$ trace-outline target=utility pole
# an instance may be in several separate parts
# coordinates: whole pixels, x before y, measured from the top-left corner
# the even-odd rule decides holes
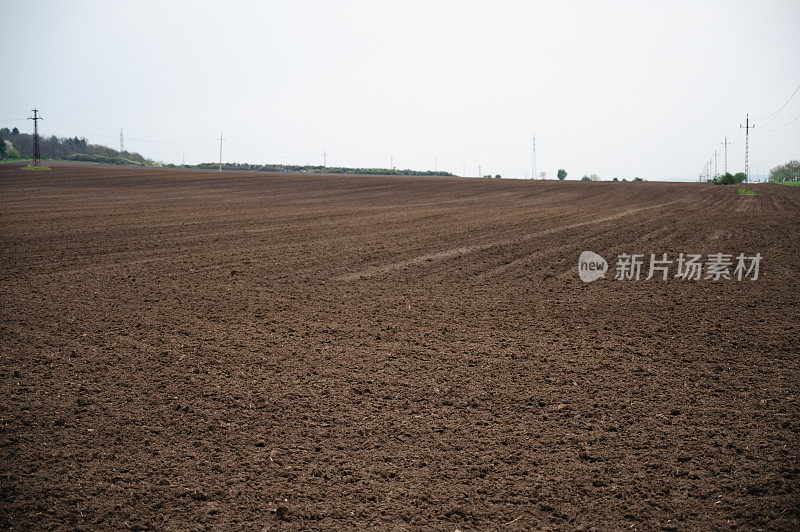
[[[535,179],[537,174],[536,155],[536,145],[535,132],[533,136],[532,151],[532,179]]]
[[[326,168],[327,166],[327,158],[326,160],[327,154],[325,149],[323,149],[323,167]]]
[[[435,173],[438,172],[438,155],[435,155],[435,166],[434,164]]]
[[[224,139],[221,132],[219,139],[218,139],[220,143],[219,158],[219,171],[221,174],[222,170],[222,142]]]
[[[121,127],[120,130],[120,150],[119,148],[120,153],[124,152],[123,130]]]
[[[184,167],[186,163],[185,162],[185,152],[182,156],[182,164]]]
[[[394,169],[393,154],[392,156],[391,154],[390,159],[390,167],[393,171]]]
[[[717,151],[715,148],[714,157],[714,175],[715,177],[719,175],[718,173],[717,164]]]
[[[724,140],[723,146],[724,144],[724,168],[726,175],[728,171],[727,168],[727,149],[728,145],[727,136],[726,134]]]
[[[466,163],[462,163],[462,177],[466,177]]]
[[[35,116],[27,118],[34,121],[33,153],[33,157],[32,166],[36,167],[40,166],[40,141],[38,133],[38,120],[41,120],[42,118],[38,116],[38,110],[34,108],[32,111]]]
[[[745,169],[746,181],[750,182],[749,181],[749,130],[755,128],[755,125],[750,126],[749,121],[749,112],[746,116],[746,125],[742,126],[740,123],[740,128],[746,128],[746,138],[745,161]]]

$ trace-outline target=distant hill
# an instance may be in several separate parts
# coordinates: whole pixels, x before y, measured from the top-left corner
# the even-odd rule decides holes
[[[119,151],[109,147],[90,143],[84,137],[63,138],[53,136],[40,138],[40,156],[42,160],[60,160],[93,162],[111,164],[194,168],[215,170],[219,168],[218,163],[203,163],[195,165],[185,165],[163,164],[152,161],[135,152]],[[454,176],[444,171],[421,171],[406,169],[332,167],[305,165],[260,164],[240,163],[222,163],[222,170],[252,170],[272,172],[389,175],[421,176],[425,175]],[[33,150],[33,134],[20,133],[16,127],[12,129],[0,127],[0,160],[31,159]]]
[[[443,171],[421,171],[405,169],[363,168],[304,165],[258,164],[239,163],[222,163],[222,170],[250,170],[270,172],[311,173],[342,174],[379,175],[432,176],[453,176],[454,174]],[[216,170],[220,167],[218,163],[201,163],[190,167],[195,168]],[[164,165],[173,167],[176,165]],[[190,168],[189,164],[184,167]]]
[[[44,160],[66,160],[147,166],[156,165],[153,161],[145,158],[139,153],[125,151],[121,152],[106,146],[89,143],[86,138],[62,138],[54,136],[40,138],[40,157]],[[19,132],[17,128],[10,129],[4,126],[0,131],[0,159],[31,159],[33,152],[33,135]]]

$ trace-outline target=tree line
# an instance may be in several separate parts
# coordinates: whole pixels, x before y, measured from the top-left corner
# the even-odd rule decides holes
[[[800,182],[800,161],[792,160],[784,164],[774,168],[770,171],[769,182]]]
[[[175,167],[179,166],[172,164],[160,165],[134,152],[116,150],[110,147],[89,143],[85,137],[64,137],[40,137],[40,156],[42,160],[65,160],[117,164]],[[391,175],[421,176],[425,175],[452,176],[453,174],[443,171],[424,171],[370,168],[329,167],[308,165],[255,164],[245,163],[223,163],[222,168],[229,171],[244,170],[252,170],[270,172],[294,172],[313,173]],[[12,129],[4,127],[0,129],[0,160],[18,160],[31,159],[33,154],[33,135],[20,132],[16,126]],[[220,164],[208,162],[195,165],[181,165],[186,168],[218,169]]]
[[[222,169],[234,171],[248,170],[270,172],[324,173],[333,174],[391,175],[420,176],[453,176],[453,174],[443,171],[419,171],[407,169],[400,170],[396,169],[370,168],[332,167],[309,165],[293,165],[236,163],[222,163]],[[182,167],[191,168],[210,169],[215,170],[219,169],[219,163],[208,162],[195,165],[183,165]],[[166,167],[177,167],[182,165],[167,164]]]
[[[39,138],[41,160],[70,160],[121,164],[150,165],[154,163],[138,153],[118,150],[104,146],[90,143],[83,137],[65,138],[54,136]],[[31,159],[33,154],[33,135],[28,133],[21,133],[16,126],[12,129],[3,126],[0,130],[0,159]]]
[[[771,169],[769,179],[770,182],[800,182],[800,162],[796,160],[792,160],[784,164]],[[723,185],[738,184],[746,181],[747,177],[744,172],[740,172],[733,174],[727,173],[715,177],[709,180],[710,183]]]

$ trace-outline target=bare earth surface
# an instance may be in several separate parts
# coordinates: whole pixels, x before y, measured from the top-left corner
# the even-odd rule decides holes
[[[19,529],[401,529],[796,529],[800,528],[800,186],[755,185],[756,196],[738,196],[735,188],[694,184],[541,182],[424,178],[243,174],[65,166],[38,173],[5,165],[0,166],[0,384],[0,527]],[[764,256],[758,281],[579,281],[576,260],[583,249],[597,252],[613,263],[619,253],[760,253]]]

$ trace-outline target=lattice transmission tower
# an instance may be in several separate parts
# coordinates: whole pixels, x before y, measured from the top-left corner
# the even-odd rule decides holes
[[[38,114],[38,110],[34,108],[32,111],[35,116],[27,118],[34,121],[33,151],[33,157],[32,166],[36,167],[40,166],[40,141],[38,133],[38,121],[43,119]]]

